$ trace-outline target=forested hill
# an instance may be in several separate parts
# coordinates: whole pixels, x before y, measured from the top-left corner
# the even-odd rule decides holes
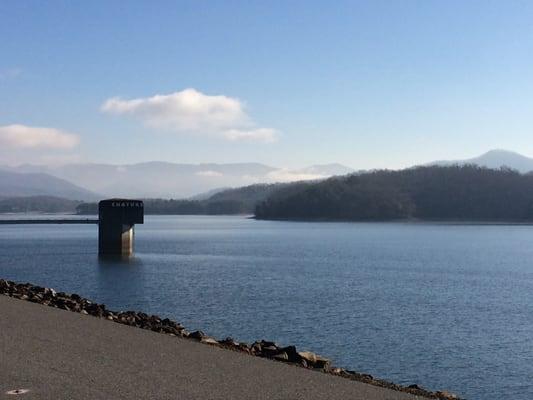
[[[472,165],[465,166],[438,166],[420,167],[396,171],[385,170],[334,178],[319,182],[281,188],[256,206],[256,217],[262,219],[350,220],[387,220],[410,219],[435,220],[502,221],[533,221],[533,175],[520,173],[510,169],[489,169]]]

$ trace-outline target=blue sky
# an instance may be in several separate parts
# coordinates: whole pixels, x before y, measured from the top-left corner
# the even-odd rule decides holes
[[[467,158],[497,147],[533,155],[533,1],[444,1],[254,2],[216,1],[196,2],[46,1],[13,1],[0,2],[0,163],[81,161],[127,163],[155,160],[179,162],[236,162],[253,161],[292,168],[311,164],[337,162],[356,168],[401,167],[437,159]]]

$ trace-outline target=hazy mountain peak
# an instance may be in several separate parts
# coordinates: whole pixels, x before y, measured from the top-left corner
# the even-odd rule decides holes
[[[533,158],[528,157],[516,152],[503,149],[493,149],[477,157],[461,160],[438,161],[432,164],[434,165],[473,164],[489,168],[494,168],[507,167],[518,170],[523,173],[533,171]]]
[[[505,159],[512,159],[529,160],[533,160],[528,157],[513,151],[501,149],[494,149],[488,151],[476,158],[479,159],[495,159],[498,161]]]
[[[480,156],[481,157],[489,155],[513,155],[523,157],[522,155],[514,151],[503,149],[494,149],[490,150]]]
[[[0,197],[7,197],[34,196],[53,196],[76,200],[96,200],[99,196],[94,193],[80,187],[67,181],[45,173],[20,173],[7,170],[0,170]]]

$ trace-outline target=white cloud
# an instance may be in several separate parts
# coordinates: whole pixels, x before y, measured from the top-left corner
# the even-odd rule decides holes
[[[16,148],[39,148],[62,149],[70,149],[78,145],[79,141],[79,137],[75,134],[52,128],[36,127],[14,124],[15,125],[0,126],[0,145],[5,147]]]
[[[223,174],[217,171],[208,170],[206,171],[199,171],[195,173],[195,175],[205,177],[222,177],[223,175]]]
[[[263,175],[242,175],[241,177],[243,184],[266,183],[293,182],[297,181],[318,180],[327,178],[332,175],[313,173],[306,173],[301,171],[295,170],[291,170],[287,168],[282,168],[273,170]]]
[[[327,175],[319,174],[304,173],[296,171],[292,171],[288,169],[280,169],[269,172],[266,176],[269,182],[290,182],[297,181],[312,180],[323,179],[327,177]]]
[[[245,140],[252,141],[259,141],[267,143],[271,143],[277,141],[278,137],[278,134],[276,130],[268,128],[259,128],[255,129],[245,130],[233,129],[222,132],[225,138],[231,141]]]
[[[258,127],[248,115],[242,102],[238,99],[220,95],[207,95],[194,89],[191,88],[165,95],[156,95],[151,97],[126,100],[118,97],[108,99],[101,107],[102,112],[118,115],[128,115],[143,121],[146,125],[154,128],[170,130],[179,133],[190,133],[216,135],[231,141],[246,140],[272,142],[277,139],[277,133],[274,129]]]

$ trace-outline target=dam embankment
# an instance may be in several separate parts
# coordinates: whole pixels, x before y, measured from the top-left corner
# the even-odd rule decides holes
[[[455,395],[445,392],[430,392],[415,385],[404,387],[363,374],[331,366],[329,360],[310,352],[299,351],[293,346],[282,346],[263,340],[250,344],[238,342],[230,338],[217,340],[206,335],[202,331],[189,332],[178,323],[168,319],[133,311],[116,312],[75,294],[61,293],[49,288],[0,280],[0,306],[0,352],[3,366],[0,370],[0,396],[17,389],[28,389],[25,398],[136,398],[216,398],[249,399],[253,398],[284,399],[289,398],[316,399],[331,398],[408,400],[418,398],[457,399]]]

